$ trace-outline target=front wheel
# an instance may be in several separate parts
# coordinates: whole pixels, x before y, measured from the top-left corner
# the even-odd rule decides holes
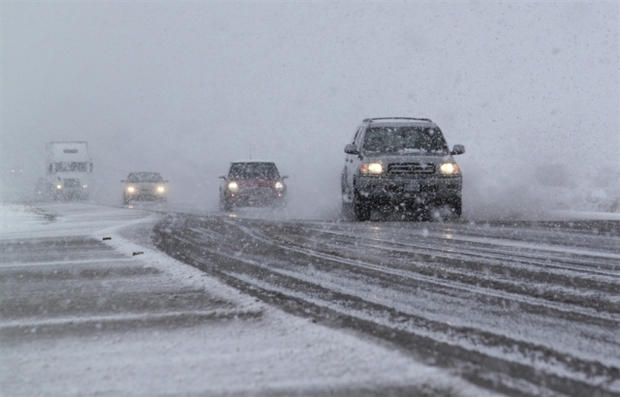
[[[353,218],[354,218],[352,203],[343,201],[342,200],[341,215],[344,220],[349,220]]]
[[[287,203],[286,199],[280,199],[276,201],[273,206],[276,210],[285,210],[287,207]]]
[[[220,201],[220,211],[225,212],[231,212],[232,210],[232,204],[227,201],[228,200],[223,199],[221,200]]]
[[[451,198],[445,202],[445,206],[449,211],[448,218],[451,219],[457,219],[461,216],[462,210],[462,201],[461,197],[456,196]]]
[[[360,196],[357,192],[355,192],[353,202],[353,209],[354,217],[356,221],[369,221],[371,216],[371,206],[370,201],[362,198]]]
[[[429,206],[428,211],[428,217],[430,221],[445,221],[456,220],[460,218],[462,210],[462,204],[460,196],[452,199],[445,202],[434,205]]]
[[[458,197],[453,200],[452,205],[454,211],[454,215],[457,219],[458,218],[461,216],[462,212],[462,199],[459,197]]]

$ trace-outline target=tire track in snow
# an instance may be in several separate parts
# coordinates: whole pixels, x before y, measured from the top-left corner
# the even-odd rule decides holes
[[[506,388],[516,394],[525,393],[523,388],[509,386],[510,382],[523,381],[537,385],[539,391],[549,389],[568,395],[617,395],[619,387],[617,361],[545,344],[502,332],[497,333],[487,326],[478,327],[465,324],[450,324],[422,311],[406,310],[407,290],[423,289],[437,296],[460,299],[466,304],[472,304],[471,294],[485,294],[487,305],[501,309],[501,305],[515,301],[517,309],[527,311],[534,318],[539,317],[540,306],[544,308],[543,316],[552,316],[548,321],[597,328],[593,336],[612,339],[600,342],[613,350],[619,348],[609,327],[617,329],[619,322],[616,315],[592,311],[587,305],[583,308],[555,303],[524,293],[517,294],[478,286],[476,277],[466,280],[425,275],[386,264],[384,260],[365,262],[348,257],[345,243],[333,245],[333,238],[324,238],[312,233],[312,225],[280,225],[267,221],[231,220],[216,217],[212,218],[174,220],[164,228],[158,227],[159,246],[170,253],[221,277],[245,291],[284,306],[293,305],[296,314],[310,313],[323,321],[362,325],[359,330],[385,338],[401,346],[413,345],[416,352],[422,351],[447,365],[458,365],[465,376],[483,384],[491,378],[500,384],[496,389]],[[381,245],[389,243],[380,239],[373,244],[379,244],[384,252],[392,249]],[[369,288],[384,297],[375,299],[368,295]],[[429,343],[434,346],[431,352],[422,346]],[[291,238],[296,226],[298,242]],[[364,238],[357,233],[349,238]],[[341,320],[329,320],[331,315]],[[501,378],[506,374],[510,380]]]

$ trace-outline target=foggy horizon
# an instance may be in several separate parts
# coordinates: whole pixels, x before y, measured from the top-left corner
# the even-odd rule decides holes
[[[217,209],[218,175],[225,173],[231,161],[253,157],[275,161],[282,174],[289,175],[290,217],[326,217],[340,206],[340,175],[344,160],[343,150],[363,118],[397,116],[430,118],[441,128],[450,147],[463,143],[467,152],[456,159],[464,173],[464,212],[477,215],[515,206],[526,212],[545,207],[548,196],[530,191],[536,174],[548,169],[567,176],[564,187],[585,190],[591,178],[606,168],[618,170],[620,146],[619,4],[611,2],[571,3],[161,3],[2,3],[2,122],[1,135],[2,200],[29,199],[37,178],[45,176],[45,144],[54,141],[87,141],[93,158],[96,202],[120,204],[122,179],[133,171],[156,171],[170,181],[171,202],[210,211]],[[23,171],[17,180],[10,170],[19,168]]]

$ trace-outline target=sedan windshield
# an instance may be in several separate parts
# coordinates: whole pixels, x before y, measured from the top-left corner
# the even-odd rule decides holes
[[[280,176],[274,163],[248,162],[250,163],[232,163],[229,174],[229,178],[234,179],[279,179]]]
[[[406,126],[404,127],[377,127],[369,129],[365,136],[363,147],[363,151],[375,154],[424,154],[431,153],[444,154],[448,152],[448,147],[440,131],[434,128],[427,128]]]
[[[128,175],[127,181],[136,183],[137,182],[163,182],[163,179],[161,175],[157,173],[149,172],[139,172],[137,173],[132,173]]]
[[[84,162],[58,162],[54,163],[55,172],[87,172],[88,168],[88,163]]]

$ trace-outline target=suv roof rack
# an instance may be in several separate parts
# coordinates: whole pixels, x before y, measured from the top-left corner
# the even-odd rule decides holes
[[[421,121],[432,122],[432,120],[427,118],[421,118],[401,117],[380,117],[378,118],[367,118],[362,121],[365,122],[370,122],[382,120],[412,120]]]

